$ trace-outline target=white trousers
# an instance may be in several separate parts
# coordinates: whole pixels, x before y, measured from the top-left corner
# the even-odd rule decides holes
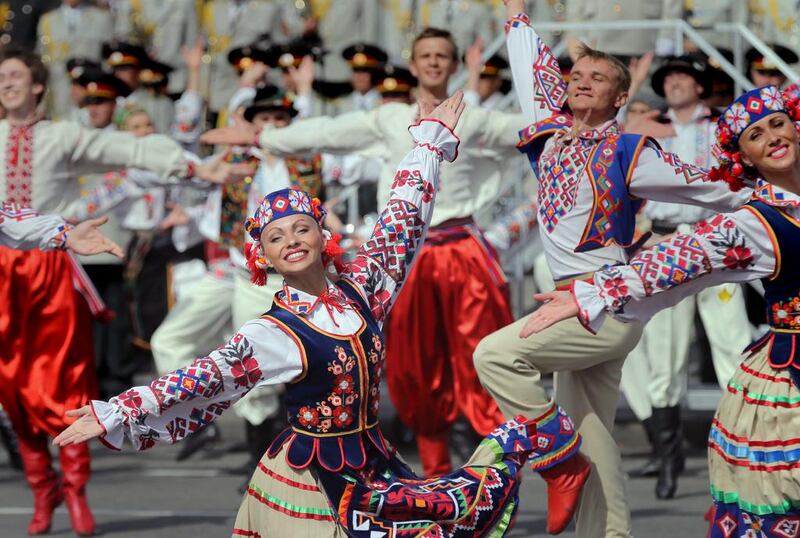
[[[745,307],[743,288],[735,284],[724,284],[702,290],[697,295],[689,297],[673,307],[659,312],[646,324],[641,341],[628,357],[623,367],[621,387],[632,410],[639,420],[649,418],[653,407],[669,407],[678,405],[686,393],[687,381],[686,372],[694,325],[696,308],[698,310],[710,344],[713,365],[720,386],[724,389],[742,358],[742,352],[751,340],[751,330]]]
[[[207,354],[227,341],[239,327],[249,320],[259,317],[271,307],[274,294],[280,287],[281,281],[279,276],[272,275],[266,286],[254,286],[244,276],[237,273],[232,281],[218,278],[209,273],[192,285],[176,304],[151,338],[152,353],[160,376],[190,363],[193,358]],[[233,406],[237,414],[252,424],[257,425],[278,413],[280,386],[256,388]]]

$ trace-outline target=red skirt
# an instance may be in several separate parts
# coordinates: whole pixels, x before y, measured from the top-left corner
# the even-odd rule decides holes
[[[56,435],[67,426],[64,415],[67,410],[83,406],[96,396],[96,376],[93,355],[90,311],[83,297],[74,289],[71,268],[67,253],[60,251],[21,251],[0,247],[0,323],[0,400],[19,435],[38,434]]]
[[[421,250],[407,280],[390,313],[386,327],[387,377],[390,396],[402,421],[417,434],[430,435],[446,432],[460,414],[464,415],[479,434],[486,435],[505,420],[496,403],[481,385],[473,364],[473,352],[482,338],[512,322],[507,284],[494,254],[482,240],[476,227],[468,226],[469,233],[457,233],[440,244],[428,240]]]

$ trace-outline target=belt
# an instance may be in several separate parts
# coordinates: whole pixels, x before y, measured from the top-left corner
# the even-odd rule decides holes
[[[469,227],[474,225],[474,220],[470,217],[456,218],[447,220],[436,226],[429,229],[426,240],[426,244],[433,245],[440,245],[468,237],[471,235]]]

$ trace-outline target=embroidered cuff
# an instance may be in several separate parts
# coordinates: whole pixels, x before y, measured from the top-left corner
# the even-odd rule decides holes
[[[65,250],[67,247],[67,242],[69,231],[72,230],[73,226],[65,222],[56,228],[55,232],[47,242],[44,249],[54,249]]]
[[[598,288],[593,284],[579,280],[572,283],[572,295],[579,309],[578,318],[580,322],[586,329],[594,334],[600,329],[604,321],[606,313],[606,305],[602,297]]]
[[[124,418],[118,407],[113,404],[104,401],[94,400],[89,404],[97,420],[106,431],[98,439],[107,447],[116,450],[121,450],[124,442]]]
[[[439,120],[429,118],[420,120],[418,123],[411,125],[408,129],[416,143],[420,146],[425,147],[438,154],[440,158],[452,163],[457,157],[460,140],[451,129]]]
[[[511,18],[504,24],[504,29],[507,34],[511,28],[516,27],[522,25],[530,26],[530,18],[526,13],[522,12],[517,14]]]

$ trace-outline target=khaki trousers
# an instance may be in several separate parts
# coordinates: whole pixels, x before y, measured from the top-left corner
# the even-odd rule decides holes
[[[519,415],[529,417],[541,416],[552,403],[541,384],[542,374],[555,372],[556,391],[555,400],[571,416],[583,438],[581,451],[592,463],[593,471],[586,483],[576,516],[578,537],[629,537],[631,533],[630,513],[625,500],[624,479],[619,451],[612,434],[615,412],[618,399],[622,364],[641,336],[642,328],[640,324],[623,324],[608,316],[598,334],[592,336],[575,318],[558,323],[542,333],[523,340],[518,335],[528,316],[484,338],[475,351],[474,360],[481,382],[495,399],[507,418]]]

